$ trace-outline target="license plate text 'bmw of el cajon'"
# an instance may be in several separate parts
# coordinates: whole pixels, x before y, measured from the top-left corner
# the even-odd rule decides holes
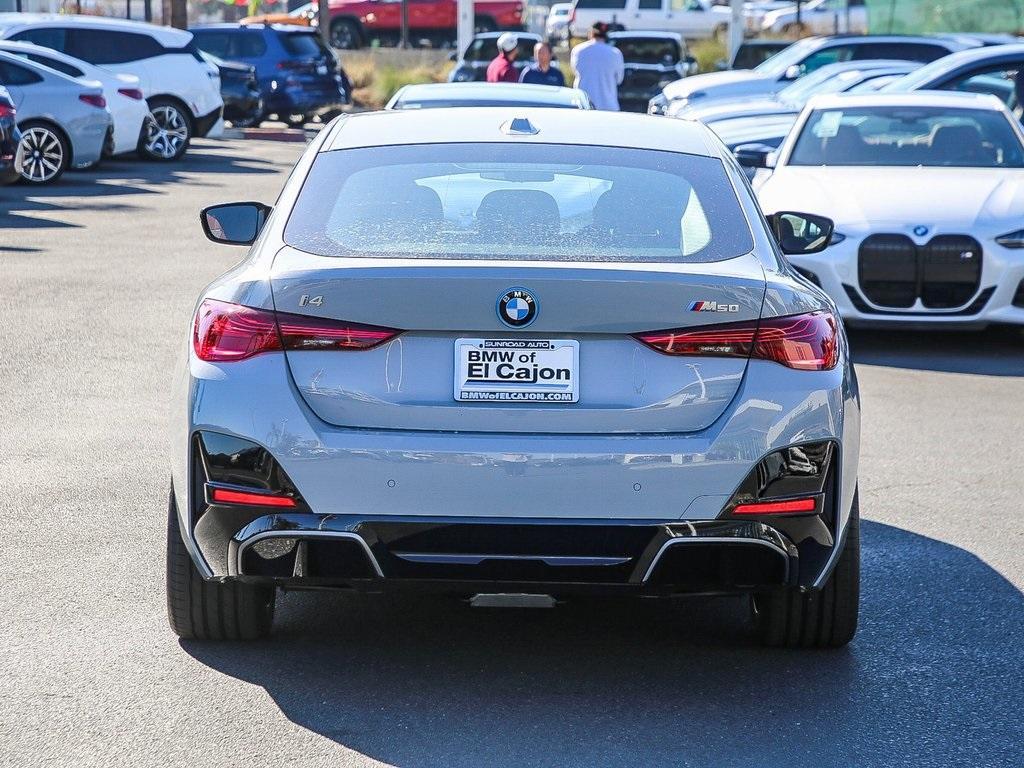
[[[461,338],[456,340],[455,379],[454,394],[456,401],[496,401],[552,403],[576,403],[579,398],[578,364],[579,344],[574,340],[506,339]]]

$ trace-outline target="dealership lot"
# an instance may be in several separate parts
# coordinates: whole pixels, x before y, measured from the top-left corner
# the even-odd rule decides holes
[[[475,611],[453,601],[379,601],[311,593],[284,595],[271,640],[250,645],[178,643],[166,626],[164,588],[169,374],[199,289],[243,254],[205,241],[196,214],[203,205],[235,199],[273,200],[302,145],[200,141],[179,165],[110,162],[98,173],[77,173],[46,189],[0,188],[0,271],[2,275],[0,472],[7,495],[0,604],[0,765],[220,764],[445,765],[829,765],[841,757],[863,765],[1016,765],[1024,735],[1018,652],[1024,628],[1024,537],[1019,521],[1024,447],[1024,335],[1007,328],[972,334],[853,331],[864,408],[861,478],[864,553],[861,631],[848,649],[835,652],[766,651],[756,646],[742,606],[728,601],[691,601],[676,608],[581,603],[529,613]]]

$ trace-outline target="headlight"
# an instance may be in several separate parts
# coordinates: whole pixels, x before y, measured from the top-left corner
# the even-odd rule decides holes
[[[837,231],[834,231],[829,242],[829,246],[838,245],[836,244],[842,243],[846,239],[846,235],[843,234]]]
[[[995,239],[996,243],[1004,247],[1014,249],[1020,249],[1024,248],[1024,229],[1020,229],[1000,236]]]
[[[648,110],[648,114],[655,115],[664,115],[668,101],[664,93],[659,93],[649,100]]]

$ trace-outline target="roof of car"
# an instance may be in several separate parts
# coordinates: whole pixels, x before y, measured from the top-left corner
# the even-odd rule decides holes
[[[982,62],[989,62],[998,63],[1005,59],[1010,60],[1024,58],[1024,43],[1010,43],[1000,45],[975,47],[957,51],[939,59],[949,70],[961,65]]]
[[[651,118],[647,115],[586,110],[504,107],[457,107],[445,109],[379,111],[343,116],[332,125],[322,147],[322,151],[359,147],[441,143],[525,143],[612,146],[644,149],[663,148],[682,153],[716,157],[721,157],[720,145],[703,125],[690,121]],[[527,120],[536,133],[512,132],[509,128],[512,120]]]
[[[10,52],[0,50],[0,59],[18,65],[35,72],[86,90],[95,90],[101,88],[101,83],[91,80],[79,80],[52,68]]]
[[[462,82],[464,83],[443,83],[411,84],[402,87],[396,98],[403,100],[444,100],[464,98],[468,101],[477,99],[506,100],[512,101],[519,100],[526,102],[576,105],[581,97],[581,91],[571,88],[515,83]]]
[[[671,39],[681,43],[683,38],[680,34],[674,32],[662,31],[618,31],[616,32],[609,32],[608,39],[631,38]]]
[[[1003,111],[1004,105],[998,98],[990,94],[949,91],[914,91],[910,92],[880,92],[860,94],[834,94],[815,96],[808,101],[807,108],[820,109],[829,109],[883,106],[931,106],[946,109],[967,108]]]
[[[809,36],[798,41],[794,44],[805,44],[816,43],[823,45],[832,43],[883,42],[930,44],[952,51],[979,47],[983,44],[977,39],[966,35],[962,37],[951,37],[920,35],[888,34],[857,34],[842,33],[828,36]]]
[[[257,31],[265,29],[271,29],[278,32],[308,34],[318,34],[314,28],[291,24],[280,24],[250,23],[242,24],[238,22],[217,22],[192,25],[188,28],[190,32],[203,30],[246,31],[250,30]]]
[[[68,14],[26,13],[0,13],[0,29],[24,28],[37,26],[84,27],[148,34],[163,44],[178,47],[186,45],[191,38],[191,33],[171,27],[159,26],[143,22],[124,19]]]

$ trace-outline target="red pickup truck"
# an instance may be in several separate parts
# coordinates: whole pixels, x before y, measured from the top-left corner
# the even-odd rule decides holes
[[[330,32],[332,44],[337,48],[352,49],[370,44],[375,39],[388,44],[400,37],[402,8],[402,0],[330,0]],[[408,19],[411,40],[427,38],[436,44],[455,41],[457,21],[457,0],[408,0]],[[525,4],[523,0],[475,0],[475,32],[501,30],[522,30]]]

